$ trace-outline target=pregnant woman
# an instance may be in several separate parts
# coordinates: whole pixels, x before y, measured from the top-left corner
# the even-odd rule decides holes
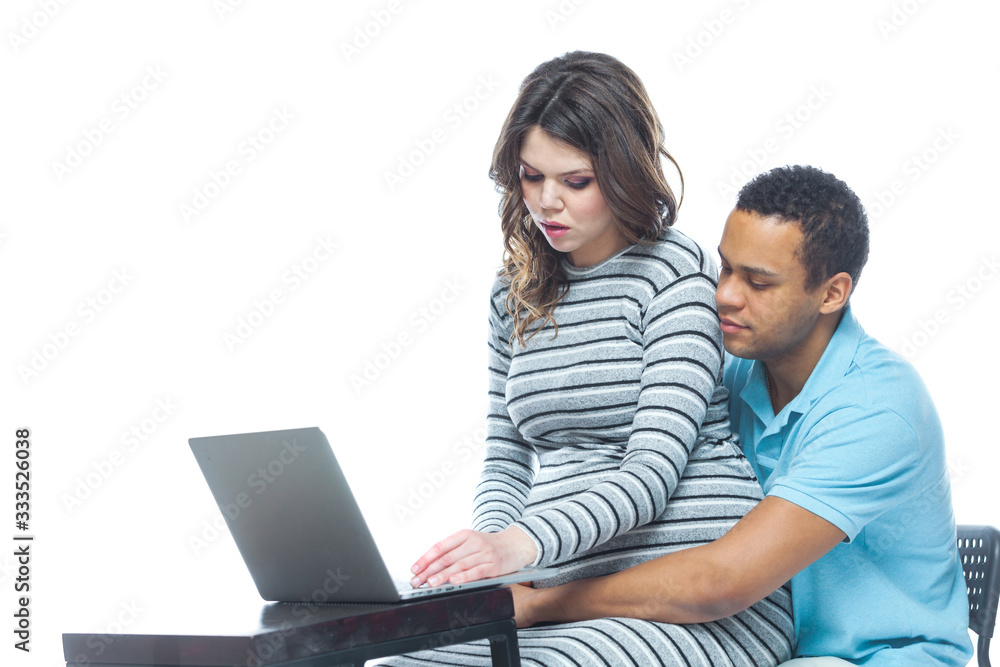
[[[722,341],[713,298],[718,275],[713,259],[673,226],[678,203],[662,172],[661,157],[674,161],[663,147],[662,127],[639,78],[619,61],[605,54],[573,52],[543,64],[525,79],[495,148],[490,174],[501,193],[500,215],[505,239],[505,262],[492,289],[490,309],[490,402],[486,459],[475,503],[474,530],[460,531],[435,545],[414,565],[414,584],[467,581],[507,573],[528,565],[560,567],[559,576],[535,584],[549,586],[580,578],[605,575],[673,551],[704,544],[719,538],[762,498],[760,486],[730,433],[726,392],[721,383]],[[788,590],[783,588],[737,615],[709,622],[678,625],[622,617],[518,630],[524,665],[774,665],[790,658],[793,631]],[[489,647],[484,643],[469,643],[393,658],[392,665],[489,665]]]

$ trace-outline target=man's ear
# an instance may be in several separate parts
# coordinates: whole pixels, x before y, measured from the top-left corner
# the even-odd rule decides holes
[[[853,286],[853,282],[849,274],[845,272],[840,272],[829,278],[825,281],[823,287],[825,290],[824,298],[821,304],[820,309],[821,314],[830,314],[840,311],[846,304],[850,296]]]

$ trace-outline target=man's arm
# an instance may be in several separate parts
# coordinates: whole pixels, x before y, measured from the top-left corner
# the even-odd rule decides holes
[[[740,612],[770,594],[842,541],[846,534],[828,521],[792,503],[777,497],[766,497],[724,536],[709,544],[672,553],[608,576],[580,580],[552,588],[533,589],[521,586],[513,586],[517,625],[523,628],[541,622],[567,622],[619,616],[673,623],[709,622]]]

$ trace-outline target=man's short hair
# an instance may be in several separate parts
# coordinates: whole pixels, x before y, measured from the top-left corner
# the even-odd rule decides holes
[[[857,284],[869,253],[869,231],[866,213],[860,199],[845,183],[831,174],[811,166],[795,165],[775,168],[754,178],[740,190],[736,205],[740,210],[799,224],[804,237],[796,253],[807,273],[805,289],[812,291],[828,278],[840,272],[847,272],[852,279],[852,291]]]

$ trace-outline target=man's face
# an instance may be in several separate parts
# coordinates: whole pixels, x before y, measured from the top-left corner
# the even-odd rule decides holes
[[[801,347],[816,327],[824,292],[821,288],[808,293],[805,288],[806,272],[796,252],[803,238],[800,226],[793,222],[783,222],[751,212],[735,209],[728,217],[719,247],[721,266],[716,302],[722,325],[725,348],[729,353],[742,358],[770,360],[793,354]]]

